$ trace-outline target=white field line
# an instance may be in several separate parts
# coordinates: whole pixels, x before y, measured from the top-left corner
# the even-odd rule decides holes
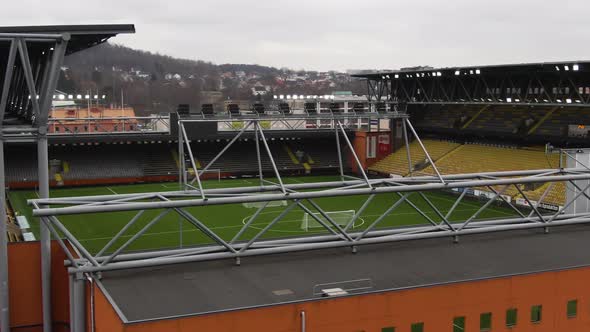
[[[112,192],[113,194],[118,195],[118,193],[111,188],[110,187],[106,187],[106,189]]]

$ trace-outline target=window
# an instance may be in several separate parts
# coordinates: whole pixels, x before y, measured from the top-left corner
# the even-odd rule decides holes
[[[506,326],[509,327],[515,326],[517,323],[517,309],[515,308],[511,308],[506,311]]]
[[[567,302],[567,317],[569,318],[573,318],[577,316],[577,312],[578,302],[577,300],[571,300]]]
[[[455,317],[453,320],[453,332],[464,332],[465,330],[465,317],[463,316],[459,317]]]
[[[411,332],[423,332],[424,330],[424,323],[420,322],[421,323],[413,323],[411,326]]]
[[[395,332],[395,327],[385,327],[380,331],[385,332]]]
[[[376,157],[377,143],[377,137],[375,136],[369,136],[371,137],[367,137],[366,144],[367,145],[366,150],[366,157],[369,158],[374,158]]]
[[[536,305],[531,307],[531,322],[536,323],[540,322],[542,318],[542,306],[540,305]]]
[[[491,330],[492,324],[492,313],[487,312],[489,313],[484,313],[480,314],[480,331],[487,331]]]

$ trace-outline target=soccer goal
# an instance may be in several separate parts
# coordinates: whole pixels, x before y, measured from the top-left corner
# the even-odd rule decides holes
[[[301,230],[307,231],[320,228],[324,228],[324,226],[316,220],[318,219],[330,226],[332,225],[321,213],[317,212],[310,214],[306,212],[303,216],[303,219],[301,225]],[[342,211],[333,211],[325,212],[325,214],[331,218],[335,223],[341,227],[347,226],[354,217],[356,212],[353,210],[344,210]],[[353,229],[356,226],[352,225]]]

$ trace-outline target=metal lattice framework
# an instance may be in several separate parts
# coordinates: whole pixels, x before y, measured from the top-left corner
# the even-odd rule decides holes
[[[340,161],[340,181],[293,184],[284,183],[268,144],[262,121],[318,120],[316,116],[308,117],[298,115],[288,119],[284,117],[260,117],[183,119],[179,120],[179,154],[182,159],[187,155],[195,174],[193,179],[188,178],[184,162],[180,162],[179,179],[182,191],[61,198],[43,198],[28,200],[34,208],[33,213],[54,236],[68,257],[71,290],[70,309],[75,331],[82,331],[85,323],[84,303],[86,278],[95,278],[105,271],[231,258],[239,265],[243,257],[334,248],[349,248],[354,253],[363,245],[401,241],[447,237],[458,243],[460,236],[484,233],[538,228],[548,232],[551,227],[585,223],[590,223],[590,213],[565,213],[571,204],[583,195],[588,200],[590,184],[580,186],[581,181],[590,180],[590,168],[567,168],[446,175],[441,174],[405,113],[389,112],[383,114],[375,112],[369,117],[400,121],[407,155],[410,176],[402,178],[370,178],[362,166],[348,135],[344,122],[356,119],[361,115],[348,114],[326,117],[333,125],[335,144]],[[248,130],[254,131],[259,183],[249,187],[204,189],[201,177]],[[92,254],[58,218],[63,215],[79,215],[134,210],[134,215],[101,250]],[[176,249],[128,252],[128,248],[158,223],[165,222],[164,216],[175,214],[204,235],[212,244]],[[203,168],[199,170],[184,124],[193,121],[218,122],[241,121],[243,126],[218,154]],[[187,208],[234,204],[238,203],[259,203],[256,212],[246,220],[232,239],[226,239]],[[538,202],[533,202],[519,186],[524,184],[566,182],[579,190],[559,211],[548,213],[538,208],[554,185],[549,185]],[[285,220],[286,216],[295,209],[300,209],[316,221],[328,233],[285,238],[267,238],[268,232]],[[344,226],[335,221],[317,199],[344,196],[365,197],[362,205]],[[451,218],[466,195],[467,188],[486,187],[494,194],[472,215],[459,221]],[[427,224],[398,228],[381,228],[384,220],[403,204],[409,206],[426,220]],[[378,194],[392,197],[391,205],[368,225],[360,230],[352,227]],[[434,171],[434,175],[417,175],[412,173],[412,159],[409,146],[409,135],[416,139]],[[244,237],[271,203],[276,201],[288,202],[273,219],[249,238]],[[426,196],[427,192],[462,190],[446,213]],[[484,219],[480,217],[493,203],[501,200],[514,211],[514,217],[499,219]],[[514,187],[529,204],[530,212],[519,209],[501,195],[510,187]],[[344,173],[342,149],[346,146],[359,169],[359,177]],[[263,176],[261,163],[262,157],[269,157],[272,167],[273,182]],[[157,210],[158,214],[137,230],[135,226],[147,210]],[[416,203],[416,198],[426,202],[428,209],[421,208]],[[124,236],[129,237],[126,241],[121,241]]]
[[[377,102],[401,102],[410,104],[429,105],[454,104],[497,105],[515,104],[520,105],[571,106],[590,106],[590,62],[559,62],[550,63],[472,67],[457,67],[436,69],[432,68],[423,68],[365,74],[353,76],[367,80],[367,92],[370,100]]]
[[[2,87],[0,93],[0,197],[0,271],[0,331],[10,331],[10,319],[7,254],[4,157],[4,143],[21,142],[24,137],[37,143],[38,176],[39,180],[39,196],[45,198],[49,197],[49,187],[47,125],[53,97],[64,56],[104,42],[119,33],[135,32],[133,25],[104,25],[100,26],[42,26],[20,27],[0,27],[0,76]],[[41,251],[41,271],[43,314],[43,330],[50,332],[52,328],[51,281],[51,236],[50,231],[42,221],[40,229]]]

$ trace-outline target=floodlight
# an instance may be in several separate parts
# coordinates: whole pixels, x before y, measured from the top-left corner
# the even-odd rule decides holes
[[[98,99],[98,95],[94,95],[94,99]]]
[[[330,97],[331,100],[334,100],[335,98],[334,94],[333,96],[332,94]]]
[[[472,75],[475,73],[473,72],[475,71],[471,70],[468,72]]]
[[[65,99],[65,95],[61,94],[60,93],[59,98],[60,100],[64,100]]]
[[[73,95],[68,95],[68,99],[72,100],[73,99]]]
[[[85,99],[90,99],[90,96],[89,95],[85,95]]]
[[[273,95],[273,99],[278,99],[277,95]]]
[[[77,96],[76,94],[76,99],[82,99],[82,95],[78,94]]]
[[[519,103],[520,101],[520,99],[515,99],[515,102]]]
[[[286,98],[287,99],[291,99],[291,95],[287,95]]]
[[[285,98],[284,95],[280,95],[279,98],[280,99],[284,99]]]
[[[481,75],[481,70],[480,69],[476,69],[475,73],[479,75],[480,73]]]
[[[440,72],[438,72],[436,73],[438,77],[441,77],[442,75],[442,73]]]
[[[559,103],[562,103],[562,100],[560,99],[555,100]]]
[[[566,103],[571,104],[572,103],[572,99],[568,98],[567,100],[566,98]]]
[[[397,74],[396,73],[394,77],[397,79],[399,78],[399,75]]]
[[[455,71],[455,75],[458,76],[460,75],[460,71]]]
[[[560,70],[559,66],[555,66],[556,71],[560,71]]]
[[[574,64],[573,67],[573,71],[578,71],[579,69],[579,65],[578,64]]]
[[[305,99],[304,95],[300,95],[299,98],[300,99]]]
[[[506,98],[506,102],[511,103],[512,102],[512,98]]]
[[[106,95],[102,95],[102,99],[106,99]]]
[[[564,66],[565,71],[569,71],[569,66],[567,65]]]
[[[53,99],[56,99],[58,97],[55,95],[53,95]],[[29,100],[31,96],[29,94]]]

